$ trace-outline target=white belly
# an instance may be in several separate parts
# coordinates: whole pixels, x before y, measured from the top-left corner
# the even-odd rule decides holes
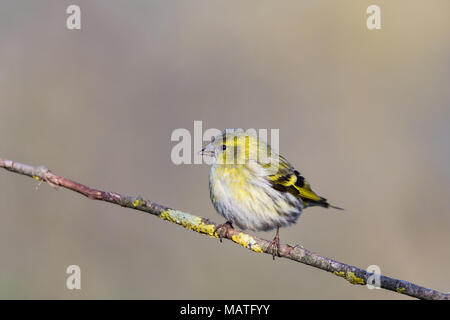
[[[242,229],[259,230],[267,231],[275,228],[287,226],[295,222],[300,215],[302,209],[300,200],[291,194],[278,191],[272,188],[268,181],[261,177],[257,178],[253,176],[250,172],[243,170],[234,170],[217,166],[212,166],[210,173],[210,194],[212,202],[216,210],[228,221]]]

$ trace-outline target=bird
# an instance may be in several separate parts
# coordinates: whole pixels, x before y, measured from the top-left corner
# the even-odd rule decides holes
[[[217,226],[214,231],[218,233],[221,242],[228,229],[235,225],[244,230],[248,229],[254,231],[268,231],[276,229],[276,235],[269,244],[269,248],[274,260],[276,255],[280,256],[280,244],[279,229],[296,223],[304,208],[316,206],[327,208],[344,209],[330,204],[326,198],[320,196],[312,190],[310,183],[282,156],[273,150],[271,146],[257,136],[255,132],[250,130],[246,130],[240,129],[225,129],[211,139],[210,143],[200,150],[199,154],[212,158],[209,174],[209,184],[210,198],[216,211],[225,218],[226,222]]]

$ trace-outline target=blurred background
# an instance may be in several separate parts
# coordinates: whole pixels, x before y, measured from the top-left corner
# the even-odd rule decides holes
[[[443,291],[450,291],[450,249],[450,124],[450,23],[448,17],[450,1],[431,1],[223,1],[207,0],[195,1],[8,1],[0,3],[0,157],[33,165],[45,165],[55,173],[100,189],[139,196],[222,223],[209,200],[207,165],[173,165],[170,156],[175,143],[169,140],[174,129],[185,128],[193,133],[194,120],[203,120],[203,128],[280,128],[280,152],[296,166],[318,192],[346,210],[342,212],[315,208],[308,209],[294,226],[281,230],[281,242],[298,243],[325,256],[364,268],[377,264],[384,274]],[[404,295],[352,285],[328,273],[290,261],[253,253],[227,241],[222,243],[143,213],[88,199],[67,190],[55,190],[32,179],[2,170],[0,174],[0,298],[13,299],[173,299],[406,299]],[[366,8],[372,4],[380,5],[382,30],[371,31],[366,28]],[[66,9],[71,3],[81,6],[81,31],[66,29]],[[81,266],[81,290],[66,290],[66,267],[73,264]],[[255,234],[271,240],[274,232]]]

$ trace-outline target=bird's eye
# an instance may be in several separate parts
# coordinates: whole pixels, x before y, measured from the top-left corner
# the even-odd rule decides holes
[[[222,145],[222,150],[226,150],[227,146],[226,145]]]

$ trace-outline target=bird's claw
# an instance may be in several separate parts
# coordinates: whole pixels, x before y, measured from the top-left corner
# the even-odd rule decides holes
[[[273,260],[275,260],[275,256],[281,257],[280,256],[280,244],[279,237],[277,236],[269,243],[268,247],[268,251],[272,253]]]
[[[232,224],[230,221],[226,221],[226,222],[215,227],[214,232],[214,233],[218,233],[219,239],[221,243],[222,241],[222,239],[227,236],[228,230],[229,229],[233,228]]]

